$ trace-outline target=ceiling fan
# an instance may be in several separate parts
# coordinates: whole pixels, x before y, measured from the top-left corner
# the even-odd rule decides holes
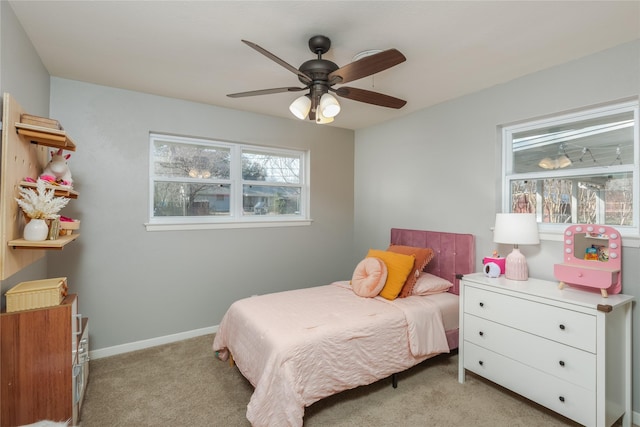
[[[310,90],[307,94],[296,99],[290,106],[290,111],[297,117],[301,119],[308,118],[319,123],[328,123],[333,121],[335,116],[340,112],[340,106],[336,98],[328,92],[332,92],[340,97],[375,105],[398,109],[405,105],[407,101],[384,94],[363,89],[342,86],[334,89],[334,85],[346,83],[375,74],[399,64],[406,60],[405,56],[396,49],[391,49],[365,56],[341,67],[321,56],[331,48],[331,42],[329,38],[321,35],[310,37],[308,44],[311,51],[317,55],[317,59],[308,60],[297,69],[258,45],[249,41],[241,40],[244,43],[295,74],[304,87],[283,87],[228,94],[231,98]]]

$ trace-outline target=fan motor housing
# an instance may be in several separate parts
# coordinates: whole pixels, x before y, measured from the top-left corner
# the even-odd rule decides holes
[[[328,37],[321,35],[317,35],[310,38],[308,42],[309,49],[316,54],[324,54],[330,49],[331,45],[331,41]]]
[[[331,61],[323,59],[313,59],[305,62],[299,67],[299,70],[310,77],[313,81],[319,81],[317,80],[328,82],[328,75],[339,68],[338,65]],[[308,83],[299,77],[299,79],[302,83],[306,84]]]

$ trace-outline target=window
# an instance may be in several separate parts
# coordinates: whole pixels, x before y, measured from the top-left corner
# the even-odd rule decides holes
[[[150,224],[174,225],[233,224],[278,224],[308,220],[307,152],[281,149],[158,134],[150,134]]]
[[[638,117],[638,101],[612,105],[506,127],[503,128],[503,212],[530,212],[536,214],[542,232],[562,232],[568,224],[581,223],[596,223],[616,227],[624,235],[638,235],[639,226],[638,189],[639,166]]]

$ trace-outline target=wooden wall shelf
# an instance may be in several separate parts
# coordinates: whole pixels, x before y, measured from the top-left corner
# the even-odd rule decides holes
[[[59,236],[58,239],[53,240],[35,241],[28,241],[24,239],[18,239],[12,240],[8,242],[8,246],[9,246],[15,249],[45,249],[62,250],[64,246],[78,238],[81,235],[73,233],[69,235]]]
[[[46,189],[50,189],[54,190],[54,196],[59,197],[64,197],[72,199],[77,199],[79,194],[78,192],[68,187],[63,186],[51,185],[46,185]],[[20,182],[20,186],[23,187],[35,189],[38,185],[36,183],[25,181]]]
[[[76,151],[76,145],[63,129],[61,130],[24,123],[16,122],[15,125],[17,133],[25,137],[26,139],[36,143],[39,145],[43,145],[55,148],[61,148],[70,151]]]
[[[39,176],[48,163],[50,147],[72,151],[76,150],[75,144],[56,120],[29,115],[10,94],[4,92],[2,103],[2,143],[0,161],[0,280],[4,280],[46,256],[46,251],[40,249],[60,250],[67,244],[79,237],[79,234],[64,235],[57,239],[41,242],[27,242],[22,237],[25,220],[23,213],[15,201],[20,195],[19,191],[21,187],[30,187],[31,183],[24,181],[26,177],[34,178]],[[52,186],[55,196],[75,199],[79,194],[71,188]]]

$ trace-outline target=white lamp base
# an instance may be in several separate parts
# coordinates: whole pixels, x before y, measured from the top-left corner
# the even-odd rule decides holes
[[[520,251],[518,248],[514,248],[512,252],[506,257],[505,264],[505,278],[512,280],[519,280],[521,281],[528,280],[528,269],[526,259],[524,255]]]

